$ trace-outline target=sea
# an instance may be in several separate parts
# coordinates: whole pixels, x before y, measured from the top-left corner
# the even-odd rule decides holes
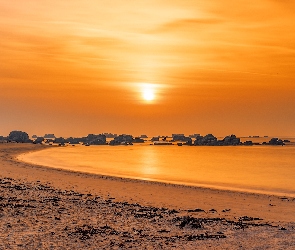
[[[201,146],[153,145],[149,142],[125,146],[93,145],[87,147],[82,145],[60,147],[50,146],[45,150],[23,154],[19,156],[19,160],[49,167],[88,173],[135,179],[209,188],[284,196],[295,197],[295,138],[288,138],[291,142],[283,146],[260,145],[246,146]],[[264,140],[259,137],[256,141]],[[254,138],[246,138],[250,141]]]

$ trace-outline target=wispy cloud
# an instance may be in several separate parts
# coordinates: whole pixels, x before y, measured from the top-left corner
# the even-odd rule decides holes
[[[162,86],[160,93],[162,100],[158,105],[151,106],[144,111],[150,115],[166,112],[173,117],[177,113],[184,119],[190,119],[192,110],[208,118],[205,111],[224,110],[231,110],[231,112],[222,111],[225,117],[244,112],[250,117],[245,107],[248,103],[242,100],[253,93],[260,92],[254,96],[265,101],[261,106],[275,110],[278,116],[280,109],[288,110],[286,117],[295,116],[287,107],[294,107],[295,93],[292,89],[295,78],[295,28],[295,2],[286,0],[236,1],[229,0],[219,1],[200,1],[160,0],[123,2],[118,0],[110,1],[102,1],[90,0],[86,2],[75,0],[70,2],[29,0],[12,4],[8,1],[0,0],[0,88],[4,89],[0,94],[0,107],[16,102],[21,107],[34,107],[34,100],[49,101],[55,98],[68,101],[67,107],[61,107],[60,114],[67,111],[70,117],[71,109],[76,110],[82,115],[84,106],[95,115],[106,114],[114,120],[127,116],[134,121],[147,119],[142,112],[143,107],[135,105],[138,100],[136,86],[140,83],[149,83]],[[262,109],[250,97],[249,106],[257,120]],[[282,100],[284,95],[288,101],[280,106],[270,97],[276,93]],[[3,107],[0,111],[9,117],[10,113]],[[42,108],[51,109],[50,105],[44,102]],[[191,119],[191,124],[198,125],[197,119]],[[18,89],[18,99],[12,99]],[[46,90],[48,94],[40,96],[40,92]],[[72,96],[78,103],[71,103]],[[267,86],[272,86],[274,90],[267,90]],[[64,92],[71,97],[64,98]],[[236,111],[235,104],[241,109]],[[11,94],[11,102],[7,101]],[[18,112],[16,107],[12,113]],[[184,126],[179,122],[176,126]]]
[[[206,29],[210,28],[207,26],[214,25],[212,26],[219,24],[223,22],[223,20],[215,19],[208,19],[192,18],[190,19],[179,19],[168,22],[160,25],[154,29],[150,30],[149,32],[154,34],[169,33],[173,33],[185,30],[197,32],[200,29]]]

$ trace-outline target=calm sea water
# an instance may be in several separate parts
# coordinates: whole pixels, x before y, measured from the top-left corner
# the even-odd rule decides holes
[[[204,146],[194,147],[184,146],[180,147],[176,146],[153,146],[146,143],[129,146],[96,146],[84,147],[86,146],[51,147],[42,151],[21,155],[20,159],[25,161],[50,167],[99,174],[157,181],[197,186],[234,190],[291,196],[295,197],[295,145],[283,146],[235,146],[213,147]]]

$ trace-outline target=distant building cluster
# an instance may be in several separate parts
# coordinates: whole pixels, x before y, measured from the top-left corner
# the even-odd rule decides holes
[[[49,144],[62,146],[67,145],[75,145],[79,144],[87,146],[94,145],[109,145],[113,146],[118,145],[132,145],[135,143],[143,143],[148,140],[148,136],[144,134],[134,138],[132,135],[124,134],[119,135],[110,133],[90,134],[84,137],[68,137],[70,138],[57,137],[53,134],[46,134],[42,136],[33,135],[30,140],[28,133],[21,131],[11,131],[8,136],[0,136],[0,143],[24,143],[45,144]],[[240,138],[239,138],[234,135],[227,136],[222,139],[219,139],[212,134],[208,134],[204,136],[197,134],[193,134],[186,136],[183,134],[172,134],[172,136],[160,136],[152,137],[149,141],[155,145],[174,145],[174,143],[179,146],[185,145],[194,146],[232,146],[243,145],[247,146],[256,145],[284,145],[290,140],[284,140],[277,138],[272,138],[267,142],[258,143],[251,140],[247,140],[242,143]],[[259,138],[259,136],[249,136],[249,138]],[[267,139],[267,136],[263,137]]]
[[[106,136],[106,138],[113,138],[117,137],[117,134],[108,133],[104,133],[102,134]]]
[[[2,142],[6,142],[6,143],[10,142],[17,143],[29,143],[33,141],[29,139],[29,135],[25,132],[21,131],[11,131],[7,137],[1,136],[0,137],[0,141]]]

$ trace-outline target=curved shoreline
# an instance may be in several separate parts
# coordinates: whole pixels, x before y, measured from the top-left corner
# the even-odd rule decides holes
[[[143,178],[132,176],[115,174],[101,173],[96,173],[96,172],[76,170],[64,167],[53,166],[40,164],[40,163],[24,159],[24,155],[32,152],[33,151],[14,156],[19,161],[36,166],[70,172],[88,175],[91,176],[96,176],[101,178],[105,178],[112,179],[120,181],[120,180],[124,179],[124,181],[137,182],[142,182],[144,183],[149,182],[153,184],[164,185],[170,185],[178,187],[184,186],[182,187],[201,189],[208,189],[212,191],[237,192],[242,194],[246,194],[252,195],[256,194],[261,195],[279,197],[287,197],[292,199],[295,198],[295,194],[281,191],[277,190],[278,191],[273,191],[265,189],[253,188],[229,186],[230,185],[223,185],[204,183],[187,183],[179,181],[167,180],[159,179]],[[49,150],[53,147],[48,146],[44,146],[44,150]]]
[[[228,215],[233,217],[243,215],[247,212],[253,216],[262,217],[274,221],[295,221],[295,215],[292,214],[295,209],[295,199],[291,198],[265,194],[244,192],[229,190],[222,190],[204,187],[189,186],[185,185],[166,183],[154,181],[125,178],[95,174],[78,172],[69,170],[52,168],[39,165],[35,165],[17,160],[16,157],[20,154],[45,149],[44,146],[38,145],[25,144],[11,145],[4,144],[0,145],[1,163],[6,162],[6,165],[0,175],[30,181],[39,181],[52,184],[55,187],[63,189],[72,189],[84,192],[89,192],[106,197],[115,197],[118,201],[139,202],[146,205],[162,206],[179,209],[193,209],[197,207],[207,210],[214,208],[218,211],[226,209],[230,207],[231,211]]]

